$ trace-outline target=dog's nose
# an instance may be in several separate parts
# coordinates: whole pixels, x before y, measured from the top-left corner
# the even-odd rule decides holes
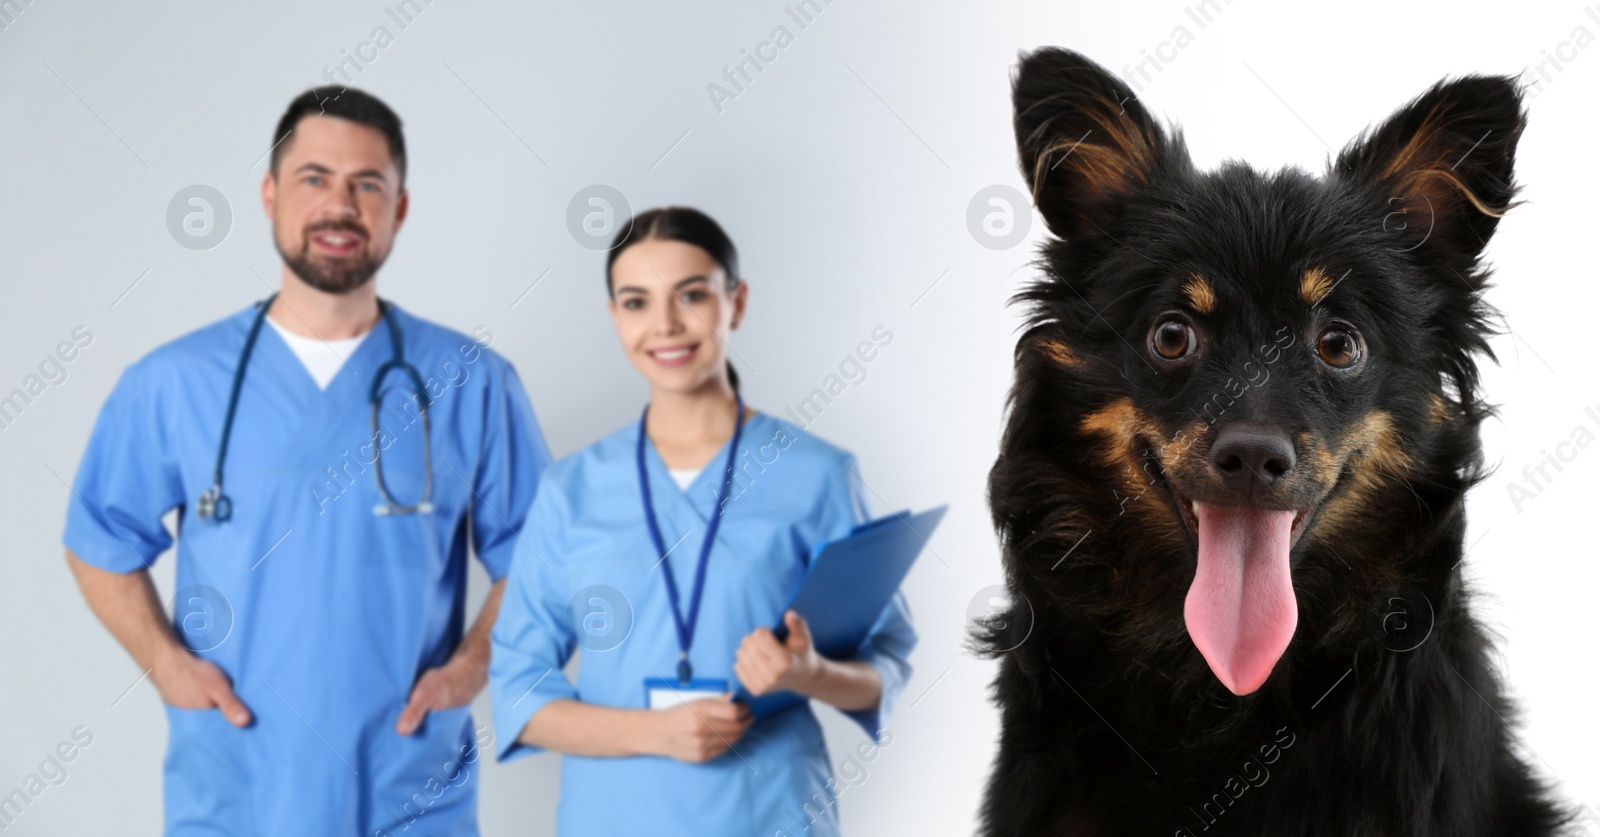
[[[1211,450],[1212,463],[1226,484],[1236,491],[1248,494],[1256,484],[1270,489],[1294,468],[1296,461],[1293,441],[1287,433],[1275,426],[1251,423],[1234,423],[1223,427],[1218,433]]]

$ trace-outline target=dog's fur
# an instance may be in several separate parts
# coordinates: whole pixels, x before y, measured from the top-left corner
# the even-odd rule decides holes
[[[1512,78],[1473,76],[1439,83],[1343,150],[1322,179],[1292,168],[1268,175],[1231,161],[1212,173],[1195,170],[1178,131],[1160,127],[1122,81],[1076,53],[1045,48],[1023,57],[1014,79],[1015,129],[1022,171],[1052,234],[1039,259],[1044,275],[1017,296],[1030,315],[1017,347],[1007,426],[988,486],[1013,605],[978,631],[977,645],[1002,660],[993,691],[1002,710],[1002,740],[982,811],[984,835],[1351,835],[1401,837],[1552,834],[1568,816],[1514,750],[1513,713],[1493,666],[1487,632],[1470,616],[1462,575],[1465,491],[1483,477],[1478,425],[1490,410],[1479,398],[1476,355],[1491,356],[1482,249],[1514,197],[1513,155],[1525,118]],[[1242,697],[1223,687],[1185,630],[1185,595],[1196,572],[1196,540],[1173,496],[1177,486],[1192,498],[1313,510],[1289,557],[1299,626],[1265,684]],[[1292,436],[1298,465],[1274,493],[1242,497],[1218,483],[1209,450],[1219,431],[1237,420],[1270,424]],[[1176,364],[1152,350],[1151,327],[1172,312],[1193,326],[1199,350]],[[1359,332],[1363,359],[1347,371],[1320,361],[1316,340],[1330,322]]]

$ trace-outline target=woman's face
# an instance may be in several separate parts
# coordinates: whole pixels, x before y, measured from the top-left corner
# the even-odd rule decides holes
[[[727,336],[742,320],[748,285],[742,281],[732,293],[727,288],[728,276],[708,252],[694,245],[672,240],[646,239],[629,246],[619,254],[611,269],[612,296],[609,305],[621,343],[632,364],[657,388],[679,392],[693,391],[725,374]]]

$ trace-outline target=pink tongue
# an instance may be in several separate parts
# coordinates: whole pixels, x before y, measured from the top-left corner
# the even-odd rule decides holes
[[[1297,608],[1290,577],[1289,548],[1295,512],[1217,505],[1193,503],[1198,525],[1198,568],[1185,603],[1185,620],[1192,640],[1222,683],[1238,696],[1252,693],[1262,685],[1292,638],[1297,622]]]

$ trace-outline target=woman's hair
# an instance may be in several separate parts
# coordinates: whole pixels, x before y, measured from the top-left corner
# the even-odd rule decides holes
[[[611,270],[614,263],[623,251],[634,244],[651,239],[675,241],[693,245],[708,253],[723,270],[727,278],[726,290],[730,292],[736,290],[741,280],[738,272],[738,255],[734,244],[717,222],[703,212],[690,207],[671,206],[648,210],[632,218],[630,222],[615,238],[607,256],[606,275],[608,295],[613,294]],[[730,382],[736,391],[739,386],[739,378],[730,360],[726,369]]]

